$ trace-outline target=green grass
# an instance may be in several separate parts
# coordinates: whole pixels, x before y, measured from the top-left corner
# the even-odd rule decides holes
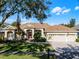
[[[30,50],[34,52],[35,51],[35,53],[38,53],[41,52],[40,50],[41,50],[42,47],[40,47],[45,45],[42,45],[40,46],[40,45],[35,45],[35,44],[21,44],[21,45],[19,45],[17,43],[12,44],[11,42],[10,44],[0,44],[0,53],[1,51],[6,51],[0,54],[0,59],[47,59],[46,55],[45,56],[40,56],[38,54],[30,54],[29,56],[28,54],[21,54],[19,53],[19,54],[13,54],[14,51],[17,51],[18,52],[20,51],[20,52],[25,52]],[[54,49],[50,45],[46,45],[47,48],[45,48],[43,47],[43,49],[45,49],[47,51],[48,47],[51,51],[54,51]],[[38,49],[37,47],[39,47]],[[35,49],[36,47],[37,49]],[[7,51],[7,50],[9,50]],[[35,49],[35,50],[34,50]],[[35,50],[36,50],[36,51]],[[53,58],[52,58],[53,59]]]
[[[29,55],[25,54],[26,55],[21,55],[15,54],[17,55],[9,54],[0,54],[0,59],[39,59],[39,57],[34,57],[33,55]],[[9,47],[11,46],[8,46],[4,44],[0,44],[0,51],[6,50],[11,48]],[[19,51],[26,51],[28,49],[25,48],[24,50],[24,48]]]
[[[31,55],[11,55],[7,56],[3,55],[0,55],[0,59],[40,59],[38,57],[34,57]]]

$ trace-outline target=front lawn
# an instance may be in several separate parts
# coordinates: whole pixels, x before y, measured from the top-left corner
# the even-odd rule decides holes
[[[39,44],[31,43],[17,42],[10,42],[8,43],[4,43],[0,44],[0,59],[44,59],[45,58],[46,59],[47,57],[44,53],[44,55],[39,54],[43,52],[47,53],[48,48],[51,47],[50,45],[46,44]],[[50,51],[53,51],[53,49],[50,49]],[[41,55],[41,56],[40,57],[40,55]]]
[[[6,56],[4,55],[0,55],[0,59],[40,59],[37,57],[35,57],[31,55],[10,55]]]

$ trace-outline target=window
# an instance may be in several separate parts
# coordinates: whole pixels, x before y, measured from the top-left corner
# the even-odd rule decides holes
[[[27,36],[28,38],[32,38],[32,30],[27,30]]]

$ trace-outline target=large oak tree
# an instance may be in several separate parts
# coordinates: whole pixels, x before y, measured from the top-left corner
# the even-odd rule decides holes
[[[7,18],[8,18],[13,15],[17,14],[21,14],[25,17],[28,18],[33,17],[38,19],[36,20],[39,20],[42,24],[43,19],[47,17],[46,12],[47,8],[48,9],[47,5],[51,3],[50,2],[46,0],[0,0],[0,15],[2,18],[2,23],[0,24],[3,24]]]

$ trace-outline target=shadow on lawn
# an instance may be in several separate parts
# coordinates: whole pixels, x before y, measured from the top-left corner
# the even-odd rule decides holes
[[[1,47],[0,48],[0,54],[3,54],[7,56],[13,54],[18,54],[16,53],[22,54],[23,53],[19,50],[24,47],[20,45],[22,45],[19,41],[18,43],[14,42],[6,42],[8,43],[3,43]],[[20,53],[20,52],[21,52],[22,53]]]
[[[35,57],[39,57],[40,59],[44,59],[45,58],[46,59],[47,57],[47,53],[46,55],[47,51],[48,48],[47,47],[51,45],[47,44],[39,44],[41,45],[32,43],[26,43],[26,42],[22,40],[23,41],[15,41],[7,42],[0,44],[0,54],[3,54],[4,56],[15,55],[31,55]],[[53,59],[53,58],[52,57],[52,59]]]

